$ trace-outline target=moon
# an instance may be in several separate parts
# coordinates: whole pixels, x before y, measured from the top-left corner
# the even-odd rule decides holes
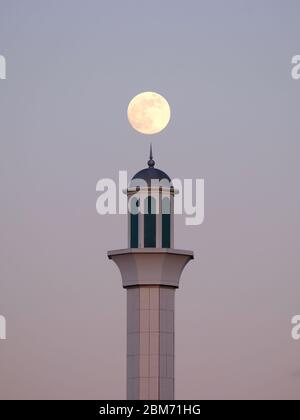
[[[127,114],[130,125],[139,132],[145,134],[155,134],[160,132],[168,125],[171,114],[170,107],[166,99],[161,95],[155,92],[143,92],[133,97],[128,106]]]

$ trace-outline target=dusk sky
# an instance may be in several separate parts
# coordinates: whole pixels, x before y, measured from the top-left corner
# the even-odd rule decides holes
[[[54,0],[0,0],[0,55],[6,56],[7,80],[0,80],[0,313],[7,321],[7,340],[0,340],[0,399],[66,398],[75,399],[123,399],[126,395],[126,296],[118,269],[107,257],[107,250],[127,247],[127,219],[125,215],[99,215],[96,211],[96,182],[102,178],[118,179],[118,170],[127,170],[129,178],[146,166],[151,140],[156,165],[172,178],[203,178],[205,183],[205,221],[200,226],[185,226],[183,215],[175,218],[175,248],[194,250],[195,258],[184,270],[176,297],[176,375],[175,398],[181,399],[250,398],[300,398],[300,342],[291,338],[291,317],[300,313],[300,260],[299,256],[300,172],[300,81],[291,78],[291,58],[300,53],[300,2],[272,0],[180,0]],[[167,99],[171,108],[171,121],[162,133],[149,136],[134,131],[127,121],[127,105],[133,97],[142,91],[156,91]]]

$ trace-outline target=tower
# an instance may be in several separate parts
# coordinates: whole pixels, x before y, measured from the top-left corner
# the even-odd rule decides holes
[[[133,177],[126,191],[128,199],[128,249],[108,251],[108,257],[116,263],[121,273],[123,286],[127,291],[127,399],[151,399],[155,400],[166,399],[174,399],[174,309],[175,291],[178,287],[181,274],[185,266],[193,256],[193,251],[179,250],[174,248],[174,196],[176,192],[168,175],[155,167],[155,163],[152,156],[152,148],[150,145],[150,157],[147,168],[140,171]]]

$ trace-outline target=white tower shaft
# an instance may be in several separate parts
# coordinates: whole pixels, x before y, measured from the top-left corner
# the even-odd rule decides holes
[[[135,249],[130,248],[121,250],[109,251],[108,255],[119,267],[122,277],[123,287],[127,289],[127,399],[174,399],[174,307],[175,291],[178,287],[181,274],[185,266],[193,257],[193,252],[173,249],[153,248],[141,248]]]
[[[139,286],[127,288],[127,399],[174,399],[174,294],[175,290],[173,287],[155,286]]]

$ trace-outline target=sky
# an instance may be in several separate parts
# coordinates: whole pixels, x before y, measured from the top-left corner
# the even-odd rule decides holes
[[[300,312],[299,214],[300,210],[299,177],[300,82],[291,78],[291,58],[300,52],[299,1],[257,0],[250,1],[180,0],[98,0],[20,1],[0,0],[0,53],[7,61],[7,80],[0,80],[0,313],[6,317],[8,339],[0,341],[0,399],[123,399],[126,395],[126,295],[118,269],[107,257],[107,250],[123,248],[127,243],[126,215],[100,216],[96,211],[96,182],[102,178],[118,179],[118,170],[127,170],[129,177],[147,165],[150,137],[134,131],[128,123],[126,112],[129,101],[141,91],[154,91],[164,95],[171,107],[171,121],[165,130],[151,137],[155,162],[172,178],[203,178],[205,183],[205,221],[200,226],[185,226],[184,216],[175,216],[175,247],[194,250],[195,258],[185,269],[176,296],[175,397],[179,399],[250,398],[300,398],[300,342],[291,339],[291,317]]]

